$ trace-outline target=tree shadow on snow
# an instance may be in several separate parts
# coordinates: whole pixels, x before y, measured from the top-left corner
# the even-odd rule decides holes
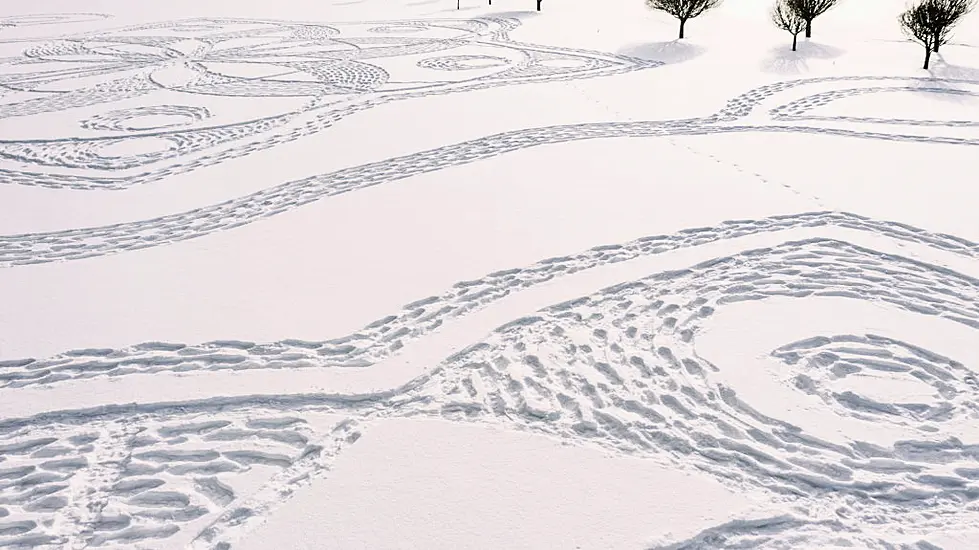
[[[950,64],[946,62],[940,52],[933,60],[927,73],[933,78],[914,81],[913,87],[923,88],[921,93],[927,93],[930,99],[951,102],[956,104],[973,106],[977,105],[977,97],[970,93],[970,88],[963,88],[960,83],[952,82],[948,80],[966,80],[979,82],[979,69],[967,66]],[[937,89],[939,93],[935,93]]]
[[[800,74],[808,71],[808,64],[810,60],[823,60],[836,58],[843,54],[844,50],[830,46],[816,43],[802,39],[797,43],[797,51],[792,52],[790,42],[770,50],[769,55],[762,63],[762,71],[779,74]]]
[[[404,5],[413,7],[426,5],[436,3],[443,0],[421,0],[419,1],[409,2]]]
[[[703,54],[707,50],[700,46],[681,40],[671,40],[673,41],[635,44],[620,49],[617,53],[634,57],[671,64],[681,63],[695,58]]]
[[[955,79],[979,81],[979,69],[972,67],[951,64],[947,63],[941,53],[935,56],[928,72],[933,77],[937,79]]]

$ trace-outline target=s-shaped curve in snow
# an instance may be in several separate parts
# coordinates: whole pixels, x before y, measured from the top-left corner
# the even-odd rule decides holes
[[[831,77],[783,82],[761,87],[732,99],[722,110],[706,118],[656,121],[585,123],[511,131],[289,182],[207,207],[145,220],[95,227],[0,237],[0,268],[94,257],[174,243],[246,225],[328,197],[401,180],[418,175],[467,164],[535,146],[591,139],[669,136],[745,132],[775,132],[820,134],[870,139],[972,146],[979,144],[976,121],[948,121],[838,117],[819,116],[811,111],[832,101],[855,95],[874,93],[966,94],[979,90],[979,82],[960,80],[942,80],[946,87],[935,87],[932,79],[885,77]]]
[[[979,259],[979,245],[950,235],[930,232],[904,224],[876,220],[850,213],[834,212],[812,212],[751,220],[733,220],[714,227],[692,228],[673,234],[644,237],[627,243],[596,247],[574,255],[546,259],[532,266],[495,272],[477,280],[460,282],[441,295],[427,297],[405,305],[400,312],[375,320],[352,334],[325,341],[285,340],[268,344],[229,340],[192,344],[161,342],[146,342],[122,349],[77,349],[49,358],[23,358],[0,361],[0,388],[22,388],[55,384],[61,381],[165,372],[240,371],[256,369],[335,368],[355,369],[369,367],[399,354],[414,341],[427,336],[453,320],[464,317],[517,293],[575,274],[670,253],[757,236],[774,238],[809,231],[825,234],[832,229],[879,236],[948,253],[968,259]]]
[[[429,416],[453,421],[491,423],[708,473],[731,487],[765,492],[786,511],[785,516],[729,522],[667,548],[933,548],[917,541],[936,531],[972,526],[978,513],[971,504],[979,495],[979,443],[968,440],[979,410],[976,398],[978,358],[960,355],[969,351],[932,348],[927,334],[948,334],[979,342],[979,244],[901,224],[836,213],[812,213],[759,220],[743,220],[608,246],[463,283],[441,297],[426,298],[340,342],[260,344],[224,342],[209,350],[157,343],[135,348],[130,370],[167,357],[176,372],[156,370],[157,388],[180,378],[178,362],[205,357],[196,367],[219,364],[229,350],[252,358],[285,353],[285,346],[308,350],[241,373],[281,372],[280,380],[304,379],[292,392],[235,393],[229,386],[195,400],[123,403],[60,392],[77,384],[69,380],[51,387],[63,407],[0,423],[0,510],[21,544],[59,546],[67,540],[116,548],[151,538],[194,537],[193,548],[228,549],[296,488],[329,471],[333,458],[375,420],[396,416]],[[706,261],[658,269],[513,319],[403,383],[369,393],[309,393],[310,371],[287,368],[316,365],[378,335],[361,355],[396,353],[398,337],[437,337],[431,330],[490,301],[511,299],[547,280],[686,249],[705,250]],[[703,347],[710,322],[750,304],[773,304],[803,320],[828,300],[843,312],[868,318],[826,317],[818,333],[797,335],[775,344],[759,339],[779,373],[772,383],[848,429],[861,423],[879,428],[880,435],[872,441],[857,431],[826,435],[784,417],[737,386],[738,369],[765,378],[766,372]],[[893,399],[853,382],[854,378],[881,373],[921,389],[919,400]],[[249,497],[234,490],[240,476],[256,475],[256,464],[281,471]],[[77,351],[111,374],[118,351]],[[768,237],[764,246],[731,249],[741,238]],[[928,328],[925,334],[887,320],[901,317]],[[140,376],[125,376],[112,386],[122,392]],[[874,325],[886,332],[852,332],[852,327]],[[377,367],[325,370],[369,373]],[[96,389],[105,378],[78,381]],[[4,392],[31,392],[29,387],[8,387]],[[30,363],[8,369],[30,371]]]

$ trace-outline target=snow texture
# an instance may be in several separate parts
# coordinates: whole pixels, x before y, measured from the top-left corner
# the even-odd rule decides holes
[[[507,7],[365,0],[315,6],[179,2],[136,14],[121,1],[63,7],[55,1],[0,8],[0,325],[0,548],[114,548],[216,550],[274,548],[632,548],[674,550],[867,548],[885,550],[966,549],[979,533],[979,228],[973,164],[979,142],[979,57],[964,43],[949,44],[928,74],[885,24],[892,1],[873,14],[844,2],[815,27],[841,26],[826,42],[773,49],[759,68],[757,49],[779,43],[761,1],[723,7],[689,23],[694,42],[629,43],[648,34],[669,35],[672,23],[630,1],[545,3],[543,13],[504,11]],[[175,278],[202,297],[231,291],[261,310],[319,319],[296,337],[289,319],[272,319],[246,338],[227,328],[250,323],[218,300],[189,300],[171,289]],[[329,221],[343,208],[351,220],[367,220],[394,204],[402,216],[378,227]],[[608,143],[637,153],[624,168],[603,148]],[[827,44],[852,34],[857,23],[870,26],[844,50]],[[150,305],[128,308],[124,296],[136,292]],[[608,179],[574,172],[589,161]],[[302,272],[319,282],[315,292],[303,291]],[[364,283],[340,285],[341,267]],[[495,192],[507,207],[495,210],[484,198]],[[860,48],[888,57],[876,66]],[[595,215],[601,203],[623,215]]]

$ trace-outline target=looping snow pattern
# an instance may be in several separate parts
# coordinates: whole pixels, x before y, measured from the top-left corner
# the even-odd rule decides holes
[[[0,362],[3,392],[112,377],[124,385],[133,373],[163,377],[190,371],[291,372],[338,367],[364,373],[440,327],[553,279],[676,251],[767,235],[779,243],[720,255],[682,270],[654,272],[514,319],[402,386],[367,394],[273,394],[60,410],[0,421],[0,546],[49,548],[116,547],[171,537],[195,521],[194,548],[226,550],[294,490],[329,471],[334,458],[376,418],[425,415],[460,422],[494,423],[711,474],[731,487],[767,493],[787,514],[733,521],[661,548],[684,549],[835,547],[934,550],[920,535],[976,522],[970,505],[979,497],[979,446],[948,433],[953,423],[979,415],[974,367],[915,342],[915,334],[829,333],[781,343],[769,352],[785,386],[842,419],[876,422],[913,435],[884,446],[846,436],[832,442],[757,410],[724,381],[724,372],[737,366],[698,352],[698,336],[716,314],[735,304],[784,299],[802,309],[814,298],[865,301],[967,331],[979,331],[979,280],[955,270],[839,237],[840,232],[917,247],[973,263],[979,258],[979,243],[903,225],[840,212],[816,212],[737,221],[610,245],[457,284],[441,295],[420,299],[344,338],[327,341],[144,343],[126,348],[72,350],[51,358]],[[201,126],[216,114],[207,108],[175,105],[107,110],[80,123],[83,130],[121,134],[111,137],[0,143],[0,157],[34,166],[33,172],[2,171],[6,182],[83,189],[118,189],[228,159],[319,131],[338,119],[386,101],[506,84],[608,75],[658,65],[633,58],[513,43],[505,36],[513,20],[373,22],[357,51],[290,65],[311,78],[261,78],[247,83],[211,71],[162,73],[156,57],[120,47],[85,74],[95,76],[145,67],[143,73],[6,107],[3,116],[22,116],[115,102],[176,85],[183,91],[229,97],[317,97],[296,110],[223,126]],[[966,134],[977,122],[818,116],[816,108],[858,94],[922,91],[915,78],[853,78],[805,79],[765,86],[733,99],[718,113],[701,119],[580,124],[508,132],[284,184],[210,207],[134,223],[0,238],[0,264],[4,267],[98,256],[185,240],[250,223],[326,197],[548,143],[619,136],[656,136],[754,131],[813,132],[867,138],[972,145],[979,142]],[[65,38],[28,49],[28,57],[88,55],[87,41],[137,44],[199,63],[248,59],[249,47],[215,52],[213,44],[233,37],[263,35],[294,48],[343,35],[343,26],[225,19],[196,19]],[[430,53],[417,67],[445,74],[488,69],[499,73],[401,94],[382,92],[392,76],[370,64],[370,58]],[[929,396],[916,401],[890,400],[851,389],[848,381],[875,372],[916,384]],[[259,491],[243,499],[227,481],[260,465],[277,471]],[[167,147],[131,156],[100,156],[102,146],[148,137],[162,138]],[[164,163],[136,177],[67,175],[56,170],[90,163],[106,173]],[[42,72],[0,80],[6,88],[25,89],[59,80]],[[957,89],[925,88],[926,93],[975,94],[976,81],[949,81]],[[487,54],[445,55],[459,44],[487,46]],[[366,96],[341,105],[321,99],[333,92]],[[461,33],[452,40],[424,38],[434,26]],[[166,33],[199,33],[195,47],[179,44]],[[875,133],[845,127],[852,123],[881,125]],[[546,63],[555,59],[579,61],[575,67]]]

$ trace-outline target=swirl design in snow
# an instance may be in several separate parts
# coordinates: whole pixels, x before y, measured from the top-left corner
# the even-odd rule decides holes
[[[763,220],[745,220],[608,246],[463,283],[445,295],[422,300],[340,341],[261,344],[226,341],[198,347],[158,343],[125,350],[78,350],[53,360],[6,366],[9,372],[45,371],[44,382],[148,372],[165,380],[183,371],[239,364],[238,376],[268,372],[304,391],[258,395],[215,394],[198,400],[127,405],[109,402],[81,409],[52,411],[0,423],[1,507],[22,538],[58,545],[74,541],[113,547],[151,538],[170,537],[203,521],[194,548],[226,548],[271,511],[286,493],[328,471],[333,458],[375,419],[397,416],[433,416],[453,421],[493,423],[710,474],[734,489],[767,494],[785,514],[722,524],[668,548],[934,548],[919,540],[938,530],[966,527],[977,520],[971,504],[979,495],[979,447],[969,427],[977,420],[975,360],[929,344],[931,333],[979,342],[979,279],[952,268],[862,244],[861,239],[903,243],[974,267],[979,244],[906,226],[842,214],[814,213]],[[532,291],[540,282],[727,241],[736,250],[681,269],[661,270],[559,303],[503,325],[415,378],[389,389],[335,394],[308,393],[308,367],[347,366],[369,377],[372,361],[400,353],[407,340],[433,338],[432,329],[481,312],[483,307]],[[741,342],[732,339],[720,352],[711,345],[712,327],[742,307],[778,307],[776,319],[751,316]],[[259,464],[278,470],[259,493],[242,500],[233,489],[236,476],[247,475]],[[767,384],[789,400],[762,403],[746,380]],[[736,246],[737,239],[761,237],[778,242],[760,247]],[[813,324],[828,303],[843,315]],[[123,392],[138,377],[122,376],[112,387]],[[832,423],[841,429],[827,433],[816,422]],[[792,413],[789,406],[806,406],[804,418]],[[891,392],[880,380],[905,386]]]
[[[873,91],[906,91],[908,81],[923,83],[926,79],[883,77],[848,77],[799,80],[764,86],[734,98],[719,112],[706,118],[658,121],[588,123],[516,130],[288,182],[209,206],[139,221],[50,232],[0,236],[0,268],[95,257],[175,243],[250,224],[323,199],[456,166],[464,165],[532,147],[590,139],[754,132],[806,133],[880,140],[972,146],[979,145],[979,137],[974,137],[976,125],[968,121],[916,121],[897,118],[853,120],[849,117],[807,117],[805,109],[784,107],[818,95],[821,88],[838,89],[840,84],[872,86]],[[105,163],[119,166],[172,153],[182,145],[151,140],[141,154],[121,157],[101,156]],[[942,81],[963,90],[979,86],[973,81]],[[84,147],[73,152],[83,160],[99,155]],[[927,94],[952,93],[947,89],[914,89]],[[862,95],[854,93],[832,96],[838,98]],[[196,139],[206,139],[203,129]],[[26,148],[16,154],[28,154]]]
[[[8,360],[0,363],[0,392],[59,396],[32,406],[32,414],[0,421],[0,546],[46,548],[117,547],[184,536],[197,549],[226,550],[294,490],[329,471],[334,458],[377,418],[429,415],[457,422],[492,423],[710,474],[734,489],[764,493],[785,513],[724,523],[664,548],[695,550],[853,547],[882,549],[933,550],[928,534],[976,524],[979,493],[979,442],[974,439],[978,361],[963,347],[944,346],[936,334],[953,334],[962,342],[979,342],[979,243],[847,213],[815,212],[755,220],[740,220],[610,245],[459,283],[441,295],[422,298],[346,337],[328,341],[145,343],[126,348],[71,350],[52,358]],[[3,87],[56,94],[11,105],[4,116],[25,117],[79,107],[105,106],[162,89],[232,99],[274,100],[276,108],[261,118],[205,127],[211,109],[165,105],[105,112],[80,123],[81,129],[113,136],[0,142],[0,156],[33,169],[0,173],[6,182],[76,189],[118,189],[218,162],[319,131],[340,118],[389,100],[506,84],[605,75],[657,65],[630,58],[512,43],[505,35],[516,23],[503,20],[378,23],[352,43],[342,42],[342,26],[221,19],[196,19],[71,37],[30,47],[24,55],[42,65],[46,59],[97,59],[78,74],[107,77],[103,84],[72,89],[57,72],[0,77]],[[290,182],[209,207],[133,223],[0,238],[0,267],[95,257],[186,240],[247,224],[334,195],[544,144],[622,136],[643,137],[735,132],[799,132],[912,142],[977,145],[976,121],[820,115],[831,102],[875,93],[976,95],[977,82],[855,77],[800,80],[764,86],[732,99],[720,112],[700,119],[579,124],[518,130]],[[371,376],[412,345],[438,339],[438,332],[553,281],[704,247],[709,258],[678,269],[651,269],[595,292],[594,286],[471,339],[472,344],[381,390]],[[415,66],[448,74],[477,69],[501,72],[401,93],[380,93],[394,80],[371,59],[432,54]],[[227,381],[228,376],[270,382],[259,396],[230,385],[198,386],[198,398],[126,404],[148,375],[161,391],[191,375]],[[241,66],[268,48],[284,53],[286,72],[244,73]],[[307,375],[346,375],[356,390],[310,390]],[[717,350],[714,329],[740,319],[738,337]],[[917,248],[965,269],[919,259],[883,242]],[[330,103],[323,96],[377,93],[364,101]],[[108,175],[90,176],[60,171],[94,163]],[[478,45],[487,55],[444,55],[461,45]],[[254,36],[259,40],[215,50],[212,43]],[[258,491],[244,497],[238,483],[265,481]],[[429,31],[458,33],[452,41],[425,36]],[[110,382],[113,392],[84,392]],[[731,246],[736,252],[709,253],[717,245]],[[336,40],[327,53],[310,46]],[[846,315],[821,318],[828,306]],[[136,178],[112,173],[139,168]]]
[[[817,395],[828,405],[837,408],[835,412],[874,422],[883,422],[912,427],[963,419],[976,419],[979,412],[975,399],[979,386],[976,373],[958,361],[902,341],[872,334],[818,336],[774,349],[773,354],[787,365],[803,367],[791,380],[795,387],[806,394]],[[845,382],[863,378],[860,385],[873,393],[888,389],[887,385],[897,385],[898,399],[885,402],[848,387]],[[907,389],[912,389],[913,400],[907,400]]]
[[[975,371],[933,352],[891,338],[857,335],[819,336],[778,349],[783,368],[794,375],[795,385],[825,397],[833,413],[873,423],[885,421],[899,426],[904,437],[882,444],[848,436],[829,441],[785,420],[765,414],[726,383],[726,372],[741,367],[698,353],[698,336],[714,314],[733,304],[770,300],[797,300],[797,315],[805,315],[808,299],[865,300],[964,326],[972,340],[979,343],[979,281],[928,265],[837,241],[820,239],[795,242],[716,259],[679,271],[662,273],[554,307],[500,329],[493,336],[443,365],[428,383],[411,392],[422,405],[412,406],[451,418],[491,415],[504,422],[574,441],[587,440],[630,455],[671,458],[677,466],[707,471],[737,487],[762,487],[796,513],[754,534],[712,532],[709,541],[689,548],[788,548],[795,539],[811,549],[832,544],[866,548],[885,548],[918,529],[918,537],[939,525],[965,527],[975,520],[967,504],[979,497],[979,445],[963,441],[977,420]],[[907,373],[933,389],[930,403],[867,397],[853,391],[831,392],[818,382],[830,377],[813,368],[836,368],[829,373],[854,376],[860,369]],[[810,515],[816,509],[832,510],[832,515]],[[945,421],[966,420],[952,429]]]
[[[372,29],[355,22],[332,24],[226,18],[203,18],[162,22],[73,35],[25,44],[23,57],[0,61],[0,90],[30,91],[36,97],[4,104],[0,119],[16,119],[0,141],[0,183],[84,190],[119,190],[237,158],[324,131],[342,118],[393,101],[519,84],[607,76],[659,66],[658,62],[599,52],[524,44],[509,40],[507,32],[520,24],[516,19],[489,18],[378,22]],[[136,98],[147,108],[188,116],[180,126],[143,127],[116,120]],[[212,121],[198,113],[172,112],[175,94],[214,114]],[[61,127],[31,123],[32,117],[60,111],[62,119],[86,118]],[[126,153],[128,143],[144,142],[150,138],[163,143],[152,154]],[[390,62],[396,58],[427,56],[409,65]],[[458,69],[470,67],[481,69],[478,74],[459,74]],[[119,155],[99,154],[107,145],[119,150]]]

